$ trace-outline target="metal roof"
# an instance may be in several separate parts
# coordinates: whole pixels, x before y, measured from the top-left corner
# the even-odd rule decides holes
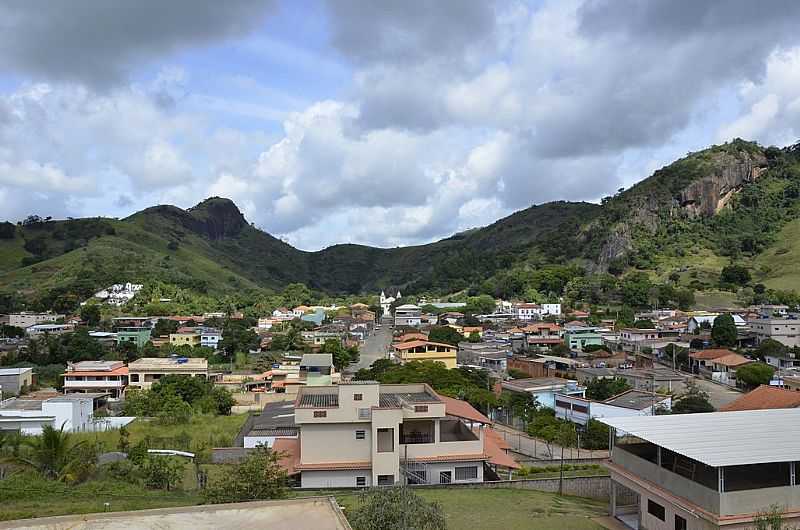
[[[333,366],[333,358],[332,354],[304,354],[301,360],[300,366],[325,367]]]
[[[339,403],[338,398],[338,394],[302,394],[299,402],[296,408],[306,408],[329,407],[338,407]]]
[[[596,418],[602,423],[713,467],[796,461],[800,459],[800,409],[776,409],[658,416],[642,416],[607,418]]]

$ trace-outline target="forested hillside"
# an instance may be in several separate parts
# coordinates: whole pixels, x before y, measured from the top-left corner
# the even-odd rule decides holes
[[[663,168],[631,188],[603,199],[601,204],[557,202],[533,206],[479,229],[474,229],[431,244],[391,249],[341,244],[316,252],[303,252],[251,226],[231,201],[213,197],[186,211],[173,206],[154,206],[121,220],[103,218],[60,220],[31,216],[22,223],[0,223],[0,300],[25,301],[38,307],[69,307],[105,285],[123,281],[166,284],[202,295],[219,297],[246,290],[278,291],[291,283],[301,283],[324,294],[372,293],[383,288],[440,295],[459,293],[535,299],[564,295],[575,301],[591,303],[618,301],[643,305],[657,302],[690,305],[694,297],[730,303],[747,303],[758,297],[791,298],[800,285],[798,235],[800,231],[800,150],[795,146],[780,150],[738,140],[691,154]],[[747,276],[732,283],[719,276],[725,266],[745,268]],[[624,294],[629,283],[637,283],[638,297]]]

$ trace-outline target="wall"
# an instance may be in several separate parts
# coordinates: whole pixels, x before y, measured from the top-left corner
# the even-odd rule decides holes
[[[345,423],[341,424],[306,424],[302,426],[301,447],[301,463],[363,462],[371,460],[371,431],[369,423]],[[358,429],[365,431],[365,438],[361,440],[356,440],[355,433]]]
[[[367,469],[363,470],[351,470],[321,471],[301,471],[301,488],[344,488],[356,487],[356,477],[366,477],[366,487],[371,486],[371,471]]]

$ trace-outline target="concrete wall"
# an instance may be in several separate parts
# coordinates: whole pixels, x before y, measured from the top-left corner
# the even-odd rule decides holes
[[[2,391],[2,397],[7,398],[16,395],[20,392],[20,388],[26,385],[30,387],[32,383],[32,369],[19,375],[15,374],[9,375],[0,375],[0,391]]]
[[[356,480],[357,477],[365,477],[366,487],[371,486],[371,471],[367,469],[363,470],[348,470],[326,471],[305,471],[301,472],[301,488],[343,488],[357,487]]]
[[[301,463],[361,462],[370,461],[372,444],[371,439],[372,434],[369,423],[357,423],[325,424],[321,425],[309,423],[302,426],[301,447]],[[356,440],[356,430],[365,431],[365,439]]]

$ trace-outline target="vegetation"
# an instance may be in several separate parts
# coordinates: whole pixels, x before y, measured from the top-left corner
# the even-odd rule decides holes
[[[732,347],[736,345],[737,339],[737,331],[733,317],[729,314],[722,314],[714,319],[714,321],[711,332],[711,337],[715,344],[715,345],[723,347]]]
[[[149,389],[145,390],[134,389],[129,391],[124,404],[124,410],[127,415],[156,417],[161,424],[184,424],[189,422],[195,411],[208,414],[229,415],[235,402],[229,391],[221,387],[214,386],[210,381],[185,375],[168,375],[163,377]]]
[[[287,479],[286,472],[279,464],[279,454],[263,446],[259,446],[242,462],[231,466],[226,473],[214,475],[203,493],[204,500],[209,503],[241,502],[245,501],[284,498],[287,494]]]
[[[429,330],[428,341],[450,344],[455,346],[464,341],[463,335],[453,328],[448,326],[434,326]]]
[[[58,430],[49,425],[45,425],[40,436],[22,438],[23,451],[18,446],[14,448],[13,460],[36,470],[43,478],[67,482],[79,482],[88,476],[94,468],[97,451],[96,447],[84,441],[74,441],[62,425]],[[2,436],[14,436],[11,434]]]
[[[624,378],[618,377],[612,378],[594,378],[586,384],[586,398],[594,400],[603,401],[631,389],[631,387]]]
[[[679,414],[713,412],[715,409],[709,400],[708,394],[700,389],[692,379],[687,382],[685,391],[672,403],[672,413]]]
[[[736,378],[739,383],[751,388],[761,385],[768,385],[776,369],[770,365],[763,363],[751,363],[739,367],[736,371]]]
[[[410,487],[393,487],[391,488],[377,488],[364,491],[360,497],[358,506],[348,518],[354,530],[382,530],[390,528],[413,530],[445,530],[447,526],[443,507],[435,502],[430,502],[417,495]]]

